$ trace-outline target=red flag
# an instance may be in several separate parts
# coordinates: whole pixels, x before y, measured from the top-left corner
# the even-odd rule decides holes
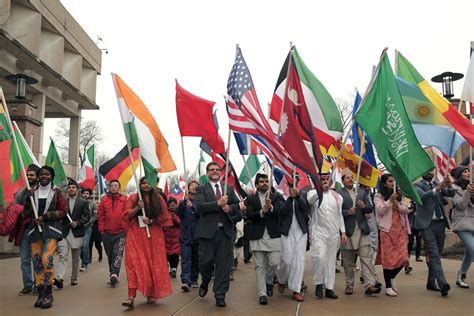
[[[303,172],[310,175],[320,196],[322,195],[322,188],[318,174],[315,165],[307,150],[301,135],[303,126],[298,122],[301,120],[305,120],[304,113],[304,109],[306,106],[301,87],[292,59],[290,57],[290,62],[285,97],[283,101],[283,110],[280,123],[281,129],[281,139],[283,146],[287,151],[294,162]],[[303,116],[299,115],[303,112]]]
[[[216,128],[213,122],[213,116],[212,109],[215,103],[201,98],[192,94],[181,87],[176,80],[176,109],[179,129],[181,136],[195,136],[202,137],[209,146],[217,153],[225,153],[225,145]]]

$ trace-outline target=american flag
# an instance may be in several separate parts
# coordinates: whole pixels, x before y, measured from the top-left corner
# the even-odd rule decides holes
[[[229,118],[229,128],[234,131],[251,135],[260,138],[266,145],[276,164],[281,167],[285,174],[291,177],[293,170],[293,164],[290,157],[273,132],[260,107],[252,79],[246,63],[242,55],[241,49],[237,46],[235,61],[230,74],[227,85],[227,110]]]
[[[432,150],[435,156],[435,164],[437,172],[437,177],[439,181],[443,181],[444,177],[448,174],[449,175],[451,170],[456,167],[456,164],[454,159],[449,157],[449,156],[437,148],[432,146]]]

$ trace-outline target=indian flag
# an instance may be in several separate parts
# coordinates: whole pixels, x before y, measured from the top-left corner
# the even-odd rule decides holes
[[[139,147],[143,165],[147,181],[150,185],[155,186],[157,181],[157,172],[170,172],[176,170],[174,162],[168,150],[168,145],[157,124],[152,115],[143,102],[122,80],[118,75],[112,73],[112,76],[115,88],[120,112],[128,143],[133,147]]]
[[[304,97],[311,119],[313,125],[317,131],[316,137],[321,147],[323,155],[327,155],[329,151],[337,153],[337,150],[332,151],[334,143],[342,137],[343,133],[343,124],[340,112],[335,102],[327,90],[306,65],[298,53],[295,47],[293,47],[293,58],[296,66],[296,70],[301,83]],[[278,128],[278,125],[280,121],[280,117],[283,97],[286,84],[288,69],[288,62],[291,51],[283,66],[278,79],[270,107],[270,122],[275,132]]]
[[[398,50],[396,53],[396,63],[397,75],[404,80],[414,84],[418,87],[429,102],[434,105],[433,109],[442,114],[442,115],[449,123],[452,127],[458,131],[471,146],[474,146],[474,126],[462,114],[457,111],[457,108],[435,90],[430,85],[418,72],[415,68]]]
[[[88,188],[94,190],[95,185],[94,166],[94,145],[91,145],[86,152],[85,158],[82,166],[80,171],[78,183],[84,188]]]

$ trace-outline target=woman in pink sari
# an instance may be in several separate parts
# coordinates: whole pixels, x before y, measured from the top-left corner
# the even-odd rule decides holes
[[[147,298],[147,303],[154,304],[156,300],[172,294],[172,290],[168,272],[168,268],[163,227],[168,227],[172,226],[172,219],[167,209],[167,205],[159,193],[148,184],[145,177],[140,179],[140,188],[143,201],[139,199],[137,193],[132,194],[128,199],[125,205],[123,217],[123,224],[127,231],[126,244],[125,261],[128,283],[128,294],[129,298],[122,303],[123,306],[133,308],[137,290],[143,293]],[[150,232],[150,238],[147,237],[146,229],[144,224],[147,224]],[[146,216],[142,216],[142,208],[145,209]]]

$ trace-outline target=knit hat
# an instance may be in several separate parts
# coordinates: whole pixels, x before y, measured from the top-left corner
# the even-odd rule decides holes
[[[460,165],[452,169],[450,173],[453,178],[456,179],[460,179],[461,176],[464,171],[469,169],[469,167]]]

